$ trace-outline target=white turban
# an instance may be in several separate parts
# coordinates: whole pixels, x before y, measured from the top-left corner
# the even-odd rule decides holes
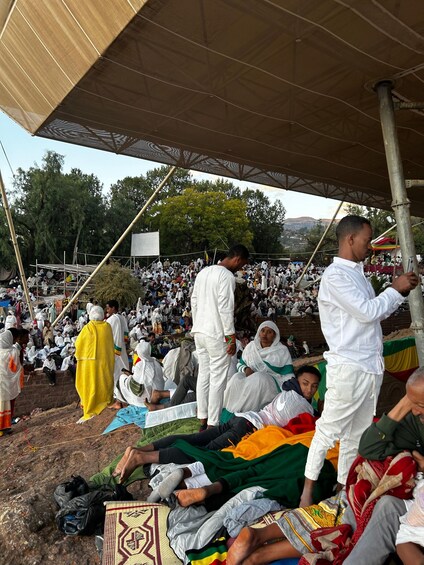
[[[136,352],[138,356],[142,359],[152,360],[151,359],[151,347],[150,343],[143,340],[144,341],[140,341],[136,347]]]
[[[98,305],[93,305],[90,309],[89,317],[90,321],[94,320],[95,321],[100,321],[104,320],[104,311],[102,307]]]

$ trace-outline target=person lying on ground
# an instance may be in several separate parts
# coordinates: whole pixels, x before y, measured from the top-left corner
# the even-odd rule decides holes
[[[150,401],[146,400],[145,404],[150,411],[152,411],[179,405],[185,403],[196,401],[196,393],[198,370],[198,363],[193,339],[184,338],[181,342],[181,346],[168,352],[163,361],[163,373],[165,378],[172,381],[177,385],[175,390],[153,390],[150,397]],[[170,399],[169,403],[159,403],[164,399]]]
[[[188,374],[183,376],[178,384],[176,389],[170,390],[153,390],[149,402],[147,399],[143,402],[149,411],[154,411],[196,401],[197,370],[194,374]],[[169,400],[169,402],[161,403],[162,400]]]
[[[123,370],[116,384],[114,391],[114,397],[116,401],[112,408],[122,408],[124,403],[135,406],[144,406],[143,396],[146,393],[149,400],[154,389],[163,389],[164,385],[164,381],[162,368],[158,361],[151,355],[151,346],[149,342],[141,341],[136,348],[137,359],[134,365],[132,373],[127,370]]]
[[[202,432],[189,435],[177,435],[164,438],[140,448],[129,447],[115,469],[114,476],[119,476],[120,482],[125,482],[136,468],[142,465],[156,463],[164,464],[169,463],[186,464],[196,461],[190,455],[186,455],[182,450],[176,447],[172,447],[175,441],[182,439],[190,445],[203,447],[209,450],[220,450],[231,445],[236,445],[246,435],[270,425],[284,427],[290,420],[303,413],[313,414],[311,403],[313,397],[317,391],[321,375],[314,366],[304,366],[299,369],[296,376],[283,384],[283,391],[267,406],[259,412],[249,412],[237,414],[225,424],[212,427]]]
[[[406,450],[411,451],[419,472],[424,472],[424,367],[420,367],[409,377],[406,387],[406,394],[388,414],[383,416],[377,423],[373,423],[362,435],[359,446],[359,455],[373,461],[384,461],[387,457],[394,456]],[[358,541],[349,555],[344,561],[344,565],[356,565],[363,563],[370,565],[382,565],[388,556],[396,550],[396,542],[400,524],[400,517],[405,514],[409,501],[385,494],[377,503],[370,519]],[[291,557],[300,557],[301,553],[286,539],[282,540],[282,530],[276,521],[263,529],[243,528],[227,555],[227,565],[239,565],[265,564],[275,560]],[[398,545],[402,557],[408,565],[422,563],[422,547],[406,543]],[[276,539],[281,540],[274,544],[267,543]],[[351,525],[356,526],[353,515]]]

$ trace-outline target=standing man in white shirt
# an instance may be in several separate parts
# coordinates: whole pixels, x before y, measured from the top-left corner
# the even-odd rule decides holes
[[[197,384],[197,408],[202,427],[218,425],[223,403],[223,397],[226,384],[228,368],[232,357],[236,351],[236,341],[234,321],[234,301],[235,281],[234,274],[248,262],[249,256],[249,250],[243,245],[235,245],[229,251],[227,255],[219,264],[208,267],[200,271],[196,278],[191,299],[193,323],[191,332],[194,336],[199,365],[199,370]]]
[[[323,413],[317,422],[315,434],[310,447],[305,470],[305,484],[300,503],[301,507],[312,505],[313,488],[321,470],[327,452],[339,439],[340,445],[338,468],[338,478],[339,488],[345,485],[349,469],[357,454],[359,441],[363,432],[372,422],[381,385],[384,369],[382,332],[380,322],[392,314],[404,300],[404,295],[417,286],[418,278],[414,272],[406,273],[394,279],[392,285],[376,297],[370,282],[365,277],[362,263],[367,256],[372,238],[372,229],[369,221],[363,217],[351,215],[343,218],[339,223],[336,230],[339,248],[338,255],[325,271],[321,281],[318,298],[321,327],[329,349],[324,355],[327,362],[327,387]]]
[[[114,370],[114,382],[115,386],[119,379],[122,369],[129,370],[128,353],[127,355],[126,344],[128,340],[128,328],[126,320],[119,312],[119,303],[115,300],[109,300],[106,305],[106,312],[107,318],[106,320],[110,325],[112,329],[114,344],[115,361]]]

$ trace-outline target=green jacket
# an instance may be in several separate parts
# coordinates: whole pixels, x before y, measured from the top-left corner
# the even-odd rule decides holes
[[[385,414],[381,418],[377,423],[373,423],[362,435],[359,446],[359,453],[362,457],[373,460],[384,460],[386,457],[397,454],[404,450],[412,451],[415,450],[424,455],[424,424],[422,424],[418,416],[409,413],[404,419],[399,422],[394,421]]]

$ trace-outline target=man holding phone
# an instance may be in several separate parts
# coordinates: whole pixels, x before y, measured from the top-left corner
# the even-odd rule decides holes
[[[357,453],[359,441],[363,432],[371,423],[375,410],[384,370],[382,332],[380,322],[392,314],[400,306],[408,292],[418,285],[418,277],[412,270],[394,279],[392,285],[376,297],[374,291],[363,270],[363,262],[368,253],[372,237],[370,221],[360,216],[351,215],[343,218],[339,223],[336,230],[339,248],[338,255],[324,273],[321,283],[318,298],[321,327],[330,350],[323,354],[327,362],[327,388],[323,413],[317,423],[314,437],[310,447],[305,472],[305,483],[300,506],[309,506],[312,502],[312,492],[328,450],[339,440],[340,446],[338,469],[339,489],[345,485],[348,471]]]

